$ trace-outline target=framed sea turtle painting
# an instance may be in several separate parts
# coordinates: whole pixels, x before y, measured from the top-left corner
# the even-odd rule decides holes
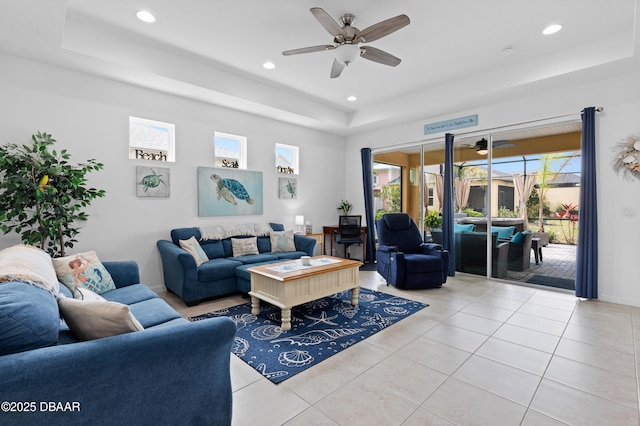
[[[261,215],[263,211],[263,179],[262,172],[225,168],[198,167],[198,216],[224,216],[247,215]]]
[[[297,199],[297,179],[280,177],[279,180],[279,199]]]
[[[136,166],[136,195],[139,197],[169,197],[170,193],[170,168],[160,167]]]

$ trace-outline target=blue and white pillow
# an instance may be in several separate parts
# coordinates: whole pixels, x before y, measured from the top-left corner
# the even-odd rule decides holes
[[[194,257],[197,267],[204,263],[208,261],[209,259],[197,240],[193,236],[187,240],[179,240],[180,246]]]

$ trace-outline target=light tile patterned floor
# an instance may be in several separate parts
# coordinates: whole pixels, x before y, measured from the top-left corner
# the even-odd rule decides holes
[[[236,357],[232,355],[232,377],[234,393],[233,425],[447,425],[639,425],[638,384],[638,352],[640,348],[640,309],[597,301],[579,301],[571,293],[508,284],[459,273],[440,289],[403,291],[387,286],[376,272],[361,272],[361,286],[429,303],[429,307],[279,385],[274,385]],[[162,294],[185,317],[245,302],[240,296],[227,297],[187,308],[174,295]]]

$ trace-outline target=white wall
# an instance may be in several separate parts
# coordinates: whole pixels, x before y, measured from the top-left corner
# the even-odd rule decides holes
[[[629,305],[640,306],[640,288],[636,267],[640,254],[640,180],[625,180],[614,172],[611,166],[614,145],[631,135],[640,135],[640,72],[595,82],[572,84],[569,77],[557,90],[539,91],[537,95],[528,97],[514,96],[511,102],[486,106],[445,117],[431,117],[421,121],[369,133],[349,137],[347,141],[346,164],[355,164],[361,148],[384,149],[392,145],[414,142],[427,139],[423,134],[423,124],[478,113],[479,124],[477,128],[461,129],[452,133],[484,130],[573,113],[577,117],[584,106],[604,107],[605,111],[596,115],[597,166],[599,246],[599,299]],[[361,172],[361,167],[347,167],[346,176],[348,182],[354,182]],[[622,218],[622,210],[631,208],[637,211],[636,218]],[[359,191],[359,184],[354,183],[347,188],[347,196],[351,197]]]
[[[343,138],[271,120],[86,75],[10,56],[0,54],[0,142],[28,143],[32,133],[39,130],[53,133],[59,148],[68,148],[75,163],[92,157],[105,164],[105,170],[90,174],[90,185],[107,190],[106,198],[96,200],[88,210],[89,220],[84,224],[74,251],[96,250],[103,260],[132,259],[139,262],[143,281],[156,290],[163,290],[160,260],[155,244],[158,239],[169,238],[170,228],[226,222],[279,221],[292,228],[295,214],[303,214],[313,223],[315,232],[321,232],[322,224],[335,224],[339,200],[346,198],[354,204],[353,214],[364,213],[360,156],[361,147],[382,148],[426,139],[422,133],[424,124],[471,114],[479,114],[479,131],[570,113],[577,117],[584,106],[602,106],[606,111],[597,115],[599,235],[599,295],[602,300],[640,306],[640,288],[635,265],[639,256],[640,218],[622,218],[622,209],[635,208],[640,216],[640,182],[624,180],[611,169],[612,147],[631,134],[640,134],[640,75],[636,73],[590,83],[572,83],[570,76],[553,90],[540,90],[536,96],[521,97],[514,93],[513,101],[466,110],[452,116],[436,117],[348,137],[346,147]],[[264,172],[264,215],[202,219],[197,215],[196,168],[212,164],[214,130],[248,136],[249,150],[248,169]],[[127,159],[128,119],[130,115],[176,123],[177,161],[171,165],[171,196],[167,199],[136,198],[135,193],[135,166],[150,163]],[[298,176],[299,196],[296,201],[277,199],[277,177],[274,168],[274,142],[300,146],[302,175]],[[0,235],[0,249],[20,242],[16,235]]]
[[[168,239],[171,228],[215,224],[272,221],[284,223],[287,228],[292,228],[295,214],[302,214],[314,225],[314,232],[322,232],[322,225],[337,224],[337,206],[344,195],[344,138],[194,101],[140,88],[6,55],[0,54],[0,143],[29,143],[31,135],[37,131],[52,133],[58,150],[65,148],[71,153],[74,164],[94,157],[105,165],[104,170],[89,174],[90,186],[106,190],[106,197],[94,201],[88,210],[89,220],[82,225],[77,244],[70,252],[96,250],[102,260],[136,260],[139,264],[143,281],[157,291],[164,289],[160,259],[156,246],[157,239]],[[216,217],[198,217],[196,175],[197,166],[213,166],[213,142],[214,130],[248,137],[248,170],[263,171],[264,214],[260,216]],[[169,198],[136,198],[135,165],[152,165],[156,163],[128,159],[128,116],[164,121],[176,124],[176,162],[161,165],[171,169],[171,194]],[[297,176],[299,193],[297,200],[278,199],[278,177],[285,176],[275,173],[275,142],[299,146],[301,175]],[[0,235],[0,249],[21,242],[16,234]]]

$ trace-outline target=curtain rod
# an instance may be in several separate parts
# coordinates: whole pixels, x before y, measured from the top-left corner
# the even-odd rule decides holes
[[[569,114],[563,114],[539,119],[527,121],[481,130],[476,129],[472,131],[456,133],[453,136],[463,136],[478,133],[490,133],[493,131],[510,127],[537,123],[561,118],[576,117],[576,113]],[[388,148],[401,147],[408,148],[425,144],[426,142],[443,140],[444,135],[441,135],[419,140],[419,141],[394,144],[388,145],[382,149],[388,152]],[[604,107],[596,107],[595,111],[600,112],[604,111]],[[372,149],[372,153],[376,151],[376,149]]]

